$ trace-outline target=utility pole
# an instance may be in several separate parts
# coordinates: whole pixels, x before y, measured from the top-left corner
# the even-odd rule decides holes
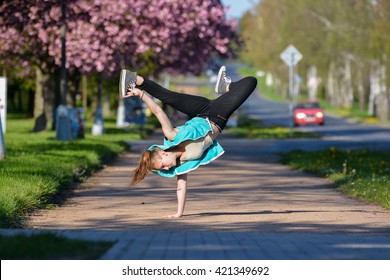
[[[72,140],[70,119],[69,118],[68,109],[66,104],[67,86],[66,56],[66,40],[67,20],[66,16],[67,12],[67,0],[61,0],[62,23],[61,34],[62,51],[61,52],[61,65],[60,88],[60,104],[57,109],[56,122],[56,139],[66,141]]]

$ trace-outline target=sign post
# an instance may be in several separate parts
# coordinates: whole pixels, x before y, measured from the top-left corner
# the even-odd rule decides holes
[[[4,159],[6,156],[5,146],[3,134],[2,129],[2,122],[0,117],[0,160]]]
[[[6,99],[7,101],[6,94],[6,88],[7,90],[6,81],[7,81],[5,77],[0,77],[0,160],[4,158],[5,158],[6,154],[3,133],[5,133],[6,129]]]
[[[294,73],[294,66],[301,60],[303,56],[302,55],[294,46],[290,44],[280,55],[281,60],[287,65],[289,66],[289,92],[290,102],[289,106],[290,126],[290,137],[292,137],[293,119],[293,99],[294,77],[293,79]]]

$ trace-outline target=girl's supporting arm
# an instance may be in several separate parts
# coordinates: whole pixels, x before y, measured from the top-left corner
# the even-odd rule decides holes
[[[169,219],[179,218],[183,216],[186,201],[187,187],[187,174],[177,175],[177,196],[178,206],[177,213],[170,215],[164,216],[164,218],[171,218]]]

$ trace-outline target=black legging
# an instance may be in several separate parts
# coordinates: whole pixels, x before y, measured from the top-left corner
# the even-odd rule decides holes
[[[239,108],[254,90],[257,84],[257,79],[253,77],[246,77],[236,82],[232,82],[229,87],[229,92],[221,95],[216,100],[210,100],[204,97],[175,92],[167,89],[163,87],[151,80],[144,78],[144,83],[139,88],[147,92],[154,97],[160,100],[164,103],[171,106],[177,110],[186,114],[192,118],[197,116],[207,118],[220,128],[222,130],[226,125],[227,121],[233,112]]]

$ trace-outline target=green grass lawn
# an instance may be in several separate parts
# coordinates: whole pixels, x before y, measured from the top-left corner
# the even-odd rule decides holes
[[[242,138],[261,139],[277,139],[300,138],[318,138],[319,136],[313,133],[300,132],[293,129],[291,134],[290,129],[286,127],[277,126],[273,127],[267,127],[245,126],[241,126],[239,127],[233,127],[228,129],[228,131],[234,134],[238,137]]]
[[[26,213],[38,208],[46,208],[51,206],[54,198],[60,196],[63,191],[70,189],[75,182],[79,182],[98,169],[102,167],[102,163],[111,159],[127,149],[125,140],[138,139],[142,136],[139,130],[129,131],[115,128],[115,120],[105,120],[105,134],[101,136],[92,136],[88,126],[85,139],[77,139],[70,141],[59,141],[55,139],[55,131],[46,131],[38,133],[31,132],[33,125],[33,119],[14,119],[12,117],[7,120],[7,131],[4,136],[6,151],[6,158],[0,161],[0,227],[8,227],[19,226]]]
[[[234,134],[237,137],[243,138],[258,139],[278,139],[301,138],[319,138],[319,134],[296,131],[295,129],[289,130],[291,129],[287,127],[277,126],[264,126],[261,120],[257,120],[245,117],[246,116],[239,116],[238,121],[239,125],[236,127],[228,127],[227,131]]]
[[[282,162],[296,169],[316,174],[328,178],[349,195],[361,198],[367,201],[376,203],[385,208],[390,209],[390,152],[363,150],[356,150],[346,151],[332,148],[321,151],[313,152],[294,151],[287,153],[282,153]]]
[[[97,242],[77,240],[69,239],[55,235],[51,233],[45,233],[41,234],[34,234],[30,236],[18,235],[10,237],[0,236],[0,259],[5,260],[98,260],[113,244],[113,242]]]

